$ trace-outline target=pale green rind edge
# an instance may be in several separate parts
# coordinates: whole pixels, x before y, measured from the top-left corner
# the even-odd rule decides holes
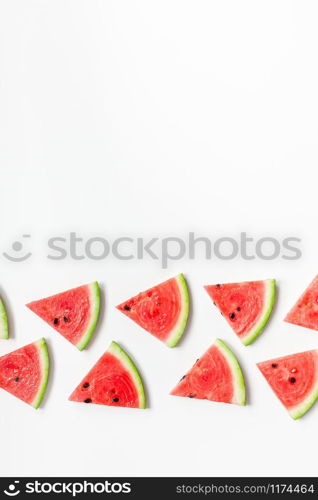
[[[246,346],[250,344],[257,338],[264,328],[268,321],[272,311],[274,305],[276,294],[276,279],[270,279],[266,281],[266,301],[265,301],[263,314],[255,327],[248,335],[241,339],[242,343]]]
[[[8,319],[5,307],[3,302],[0,298],[0,338],[3,339],[7,339],[9,338],[9,334]]]
[[[179,318],[177,323],[173,330],[170,334],[168,338],[165,342],[167,346],[171,347],[175,347],[179,341],[183,334],[185,330],[188,318],[189,312],[189,296],[187,284],[184,275],[181,273],[174,278],[178,284],[181,296],[181,310]]]
[[[133,362],[126,352],[115,342],[113,341],[109,347],[108,352],[115,356],[123,363],[125,367],[129,372],[133,379],[138,393],[139,399],[139,409],[146,409],[146,398],[144,389],[141,377],[138,370]]]
[[[288,410],[289,415],[295,420],[299,419],[300,418],[313,406],[316,401],[318,397],[318,384],[316,384],[316,386],[313,390],[311,394],[306,398],[307,399],[295,408],[291,410]]]
[[[288,410],[288,412],[293,419],[296,420],[302,417],[314,404],[318,398],[318,380],[310,395],[301,403],[296,407],[291,410]],[[316,350],[317,356],[318,359],[318,350]]]
[[[50,363],[49,360],[49,356],[46,342],[44,338],[42,338],[36,342],[38,348],[42,371],[42,378],[40,386],[38,392],[31,405],[36,409],[39,407],[45,393],[47,387],[49,372],[49,367]]]
[[[91,308],[91,318],[90,322],[86,331],[79,342],[75,345],[80,351],[84,349],[90,341],[96,327],[98,321],[100,309],[100,290],[98,282],[96,281],[87,286],[90,288],[91,299],[92,303]]]
[[[246,405],[246,391],[244,377],[239,363],[236,357],[226,344],[220,339],[216,339],[215,344],[221,351],[231,368],[232,372],[235,382],[235,401],[232,401],[236,404],[244,406]]]

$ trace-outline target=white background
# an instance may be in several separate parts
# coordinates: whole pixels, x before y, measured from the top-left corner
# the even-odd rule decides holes
[[[13,241],[30,232],[33,258],[22,264],[12,264],[0,257],[0,287],[10,307],[13,339],[0,342],[2,355],[44,335],[48,340],[52,361],[50,384],[42,409],[36,411],[4,392],[0,394],[1,475],[317,475],[317,406],[301,420],[294,423],[256,370],[255,361],[318,347],[318,333],[283,323],[282,318],[317,272],[317,140],[318,136],[317,5],[315,1],[204,0],[28,1],[0,1],[0,84],[1,252],[9,249]],[[243,230],[254,236],[302,237],[303,258],[297,261],[203,260],[174,262],[164,271],[156,261],[132,262],[48,261],[43,251],[46,238],[75,231],[84,236],[182,236],[191,231],[214,238],[227,235],[235,237]],[[120,301],[179,272],[185,272],[192,295],[192,318],[180,347],[169,349],[133,324],[113,307]],[[114,338],[124,346],[137,362],[148,390],[150,409],[143,411],[68,403],[69,394]],[[247,380],[249,405],[244,408],[168,396],[170,389],[217,335],[227,342],[240,359]],[[216,282],[269,278],[277,278],[280,292],[273,316],[261,338],[248,348],[244,348],[212,305],[201,285]],[[26,302],[97,279],[103,284],[105,308],[95,337],[87,351],[79,352],[23,306]]]

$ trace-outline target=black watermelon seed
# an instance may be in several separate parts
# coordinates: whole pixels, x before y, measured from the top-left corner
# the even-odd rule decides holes
[[[294,384],[296,382],[296,378],[295,377],[291,377],[289,380],[290,383]]]
[[[234,312],[229,315],[229,316],[231,320],[234,320],[235,318],[235,313]]]
[[[58,318],[54,318],[54,322],[53,320],[54,325],[57,325],[59,323],[59,319]]]
[[[241,311],[241,307],[237,307],[237,311],[240,312]]]
[[[188,396],[189,398],[193,398],[196,396],[193,394],[189,394]]]
[[[216,303],[213,301],[214,306],[216,306]]]
[[[119,399],[120,398],[117,397],[113,398],[113,402],[117,403],[118,401],[119,403]]]
[[[122,308],[124,308],[124,310],[128,311],[132,310],[130,309],[132,308],[127,305],[126,305]]]
[[[83,388],[88,388],[90,384],[87,382],[83,384]]]
[[[277,368],[278,365],[276,363],[272,363],[271,367],[272,365],[272,368]]]
[[[19,380],[19,377],[16,377],[14,378],[15,382],[19,382],[20,378]]]
[[[216,284],[217,289],[218,288],[221,288],[221,284]]]
[[[185,375],[183,376],[182,377],[180,380],[181,381],[187,376]]]
[[[89,398],[88,398],[84,400],[84,403],[88,403],[87,404],[92,402],[93,401]]]
[[[63,320],[64,318],[64,322],[69,322],[69,318],[65,316],[64,316]]]

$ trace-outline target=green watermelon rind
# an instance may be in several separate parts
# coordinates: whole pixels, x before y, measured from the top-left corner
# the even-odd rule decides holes
[[[185,330],[188,318],[189,312],[189,294],[187,284],[183,274],[181,273],[174,278],[177,283],[179,288],[181,299],[181,311],[177,323],[173,328],[165,342],[166,345],[173,348],[177,345],[183,334]]]
[[[272,311],[274,305],[276,294],[276,279],[269,279],[265,281],[266,285],[266,289],[264,301],[263,311],[261,316],[259,320],[251,332],[250,332],[245,336],[241,338],[242,343],[246,346],[252,343],[260,334],[263,330],[268,321]]]
[[[44,396],[47,387],[49,372],[49,367],[50,363],[49,360],[49,356],[46,342],[44,338],[42,338],[35,343],[38,349],[42,372],[42,377],[39,386],[38,393],[30,404],[36,409],[38,409]]]
[[[292,409],[288,410],[289,415],[295,420],[299,419],[300,418],[313,406],[316,401],[318,397],[318,381],[317,383],[309,396],[301,403]]]
[[[146,398],[144,388],[141,377],[138,370],[133,362],[126,352],[114,341],[109,345],[108,352],[114,356],[123,364],[125,368],[129,373],[133,380],[138,394],[139,400],[139,406],[138,408],[142,409],[146,409]]]
[[[86,330],[83,334],[79,342],[75,344],[77,348],[81,351],[87,346],[91,339],[97,324],[99,316],[100,308],[100,290],[98,282],[96,281],[86,286],[90,289],[89,290],[91,299],[91,315],[90,320],[88,326]]]
[[[7,339],[9,338],[9,334],[8,319],[5,307],[3,302],[0,298],[0,338],[3,339]]]
[[[244,406],[246,405],[246,390],[244,378],[240,365],[236,357],[227,345],[220,339],[216,339],[215,344],[221,352],[225,358],[227,362],[230,367],[233,377],[234,394],[234,398],[232,402],[239,405]]]

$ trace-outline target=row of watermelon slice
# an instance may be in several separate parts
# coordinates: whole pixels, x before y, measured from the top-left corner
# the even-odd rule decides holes
[[[185,277],[181,274],[141,293],[119,305],[118,309],[146,330],[170,347],[175,347],[185,330],[189,311],[189,295]],[[115,341],[107,350],[70,396],[70,401],[139,408],[146,408],[146,398],[140,374],[131,359]],[[245,405],[246,399],[244,378],[239,364],[233,352],[218,338],[207,351],[182,378],[171,394],[178,396]],[[211,298],[243,343],[247,345],[254,341],[264,328],[272,311],[275,298],[275,279],[250,282],[211,285],[205,287]],[[91,338],[98,321],[100,305],[99,283],[95,282],[28,304],[28,307],[79,349],[84,349]],[[257,365],[273,390],[295,420],[305,414],[318,398],[318,349],[263,362]],[[0,387],[38,409],[45,392],[49,371],[49,356],[45,340],[41,339],[0,358]],[[318,275],[287,316],[285,321],[318,330]],[[4,305],[0,300],[0,338],[7,339],[9,333],[7,316]]]

